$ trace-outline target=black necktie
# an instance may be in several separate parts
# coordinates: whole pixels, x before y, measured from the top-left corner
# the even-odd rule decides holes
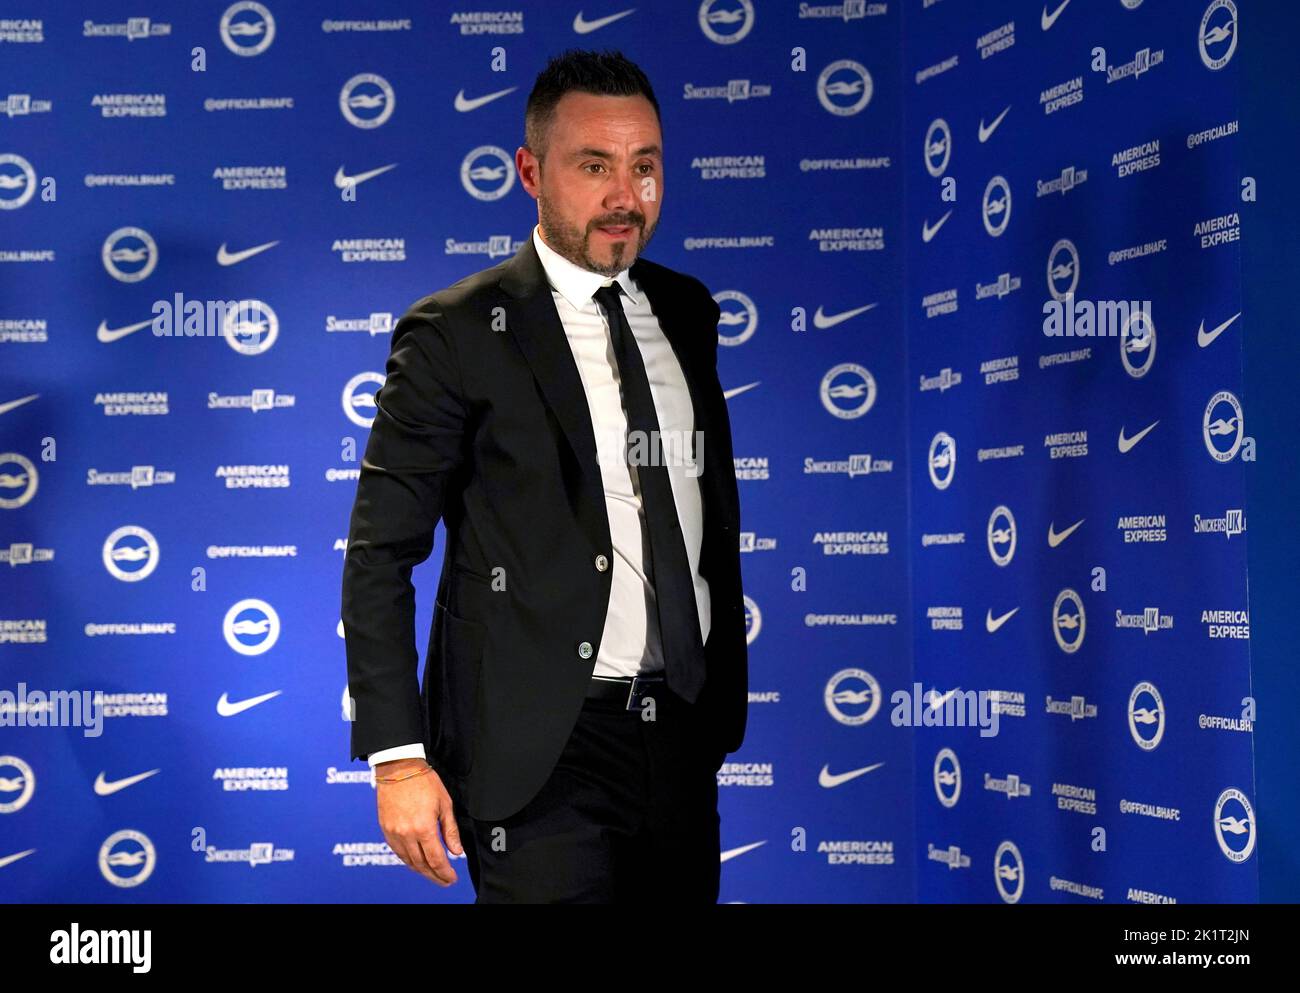
[[[654,588],[668,687],[689,702],[695,702],[705,678],[705,662],[693,582],[667,469],[663,462],[663,451],[682,451],[685,445],[667,446],[651,443],[645,439],[660,439],[659,424],[642,356],[622,309],[619,283],[597,289],[593,297],[607,313],[619,374],[629,433],[638,432],[642,442],[638,450],[649,455],[638,460],[636,467],[652,559],[648,566]]]

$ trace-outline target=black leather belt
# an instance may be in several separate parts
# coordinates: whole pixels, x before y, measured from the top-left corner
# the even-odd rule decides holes
[[[666,680],[662,672],[632,677],[613,677],[593,676],[590,681],[586,698],[622,704],[625,710],[641,711],[643,699],[657,696],[660,703],[666,695]]]

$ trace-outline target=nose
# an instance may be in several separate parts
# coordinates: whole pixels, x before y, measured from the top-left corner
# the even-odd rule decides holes
[[[629,212],[637,210],[640,203],[638,181],[635,177],[626,172],[619,170],[615,170],[605,200],[608,209]]]

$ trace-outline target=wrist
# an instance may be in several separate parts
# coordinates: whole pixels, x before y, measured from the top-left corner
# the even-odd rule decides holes
[[[398,784],[412,780],[432,772],[432,768],[423,759],[407,758],[378,763],[374,769],[374,781],[376,786],[384,784]]]
[[[417,769],[422,768],[428,764],[424,758],[414,757],[407,757],[379,762],[374,767],[377,772],[381,771],[386,774],[391,774],[398,771]]]

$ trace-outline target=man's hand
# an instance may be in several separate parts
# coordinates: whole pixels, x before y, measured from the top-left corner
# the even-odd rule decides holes
[[[395,783],[376,783],[379,824],[388,844],[403,863],[444,888],[454,884],[458,877],[451,865],[438,834],[439,825],[450,850],[458,856],[463,853],[451,799],[436,770]],[[418,757],[379,763],[375,768],[376,778],[400,777],[424,768],[427,764]]]

